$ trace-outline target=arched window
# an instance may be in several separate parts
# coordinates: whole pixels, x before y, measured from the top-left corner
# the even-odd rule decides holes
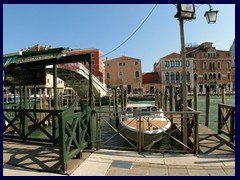
[[[136,79],[139,79],[139,71],[136,71],[135,74]]]
[[[194,80],[197,81],[197,74],[194,74]]]
[[[210,61],[209,65],[209,69],[212,70],[212,63]]]
[[[165,74],[165,78],[168,82],[169,78],[169,73],[167,71]]]
[[[180,80],[180,73],[178,72],[176,72],[176,80]]]
[[[215,70],[216,69],[215,64],[215,62],[213,62],[213,70]]]
[[[175,80],[174,75],[173,71],[172,73],[171,71],[171,80]]]
[[[218,80],[221,80],[221,73],[218,73]]]
[[[210,72],[209,77],[209,79],[212,79],[212,74]]]
[[[221,69],[221,64],[222,63],[218,62],[218,69]]]
[[[207,80],[207,74],[205,72],[204,76],[204,80]]]
[[[216,79],[216,74],[214,72],[213,77],[213,79]]]

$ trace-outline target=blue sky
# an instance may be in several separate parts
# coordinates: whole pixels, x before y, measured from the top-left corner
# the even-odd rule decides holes
[[[16,52],[24,48],[31,47],[38,43],[43,46],[51,44],[53,48],[64,47],[72,49],[81,48],[97,48],[101,50],[104,55],[116,48],[130,36],[139,26],[151,11],[155,4],[64,4],[60,5],[54,4],[3,4],[3,54],[7,53]],[[173,52],[180,53],[180,37],[179,22],[174,16],[176,13],[176,7],[172,4],[158,4],[150,16],[137,32],[124,44],[120,48],[104,57],[110,59],[122,56],[128,56],[141,59],[143,72],[151,72],[153,69],[153,64],[163,57]],[[204,42],[213,42],[213,46],[221,50],[229,50],[230,47],[235,37],[235,4],[211,4],[214,10],[219,10],[216,24],[207,24],[204,15],[205,11],[210,10],[207,4],[197,4],[196,19],[190,22],[185,22],[184,26],[185,36],[185,43],[191,43],[199,45]]]

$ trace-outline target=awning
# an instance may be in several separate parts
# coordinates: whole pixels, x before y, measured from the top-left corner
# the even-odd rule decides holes
[[[15,61],[18,56],[10,56],[12,57],[7,57],[3,58],[3,67],[5,68]]]

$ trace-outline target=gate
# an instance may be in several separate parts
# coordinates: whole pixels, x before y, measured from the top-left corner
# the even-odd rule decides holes
[[[161,136],[156,136],[150,144],[145,142],[143,130],[143,125],[149,123],[149,119],[145,115],[146,113],[150,114],[154,114],[154,112],[147,111],[140,111],[136,114],[134,119],[130,123],[136,121],[140,130],[132,136],[136,138],[132,139],[127,138],[125,130],[127,129],[119,123],[119,119],[123,117],[126,111],[96,111],[96,125],[97,129],[96,140],[96,145],[97,149],[106,148],[115,149],[132,150],[140,152],[144,151],[149,152],[155,152],[184,153],[192,153],[196,155],[198,154],[198,120],[199,112],[193,110],[189,108],[188,112],[172,112],[166,111],[162,113],[171,121],[171,126],[168,130],[163,132]],[[187,129],[185,130],[183,129],[184,115],[186,113]],[[183,136],[187,134],[188,143],[183,143]]]

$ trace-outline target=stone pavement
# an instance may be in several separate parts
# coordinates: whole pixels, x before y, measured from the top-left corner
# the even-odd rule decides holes
[[[185,155],[173,154],[165,154],[151,153],[153,154],[143,153],[139,154],[136,152],[128,151],[110,150],[102,149],[91,154],[70,176],[235,176],[235,156],[231,155],[200,155],[197,157],[189,154]],[[61,175],[59,174],[49,173],[23,169],[21,168],[11,167],[8,165],[4,164],[3,173],[4,176],[11,176],[15,175],[22,176],[50,176]]]

